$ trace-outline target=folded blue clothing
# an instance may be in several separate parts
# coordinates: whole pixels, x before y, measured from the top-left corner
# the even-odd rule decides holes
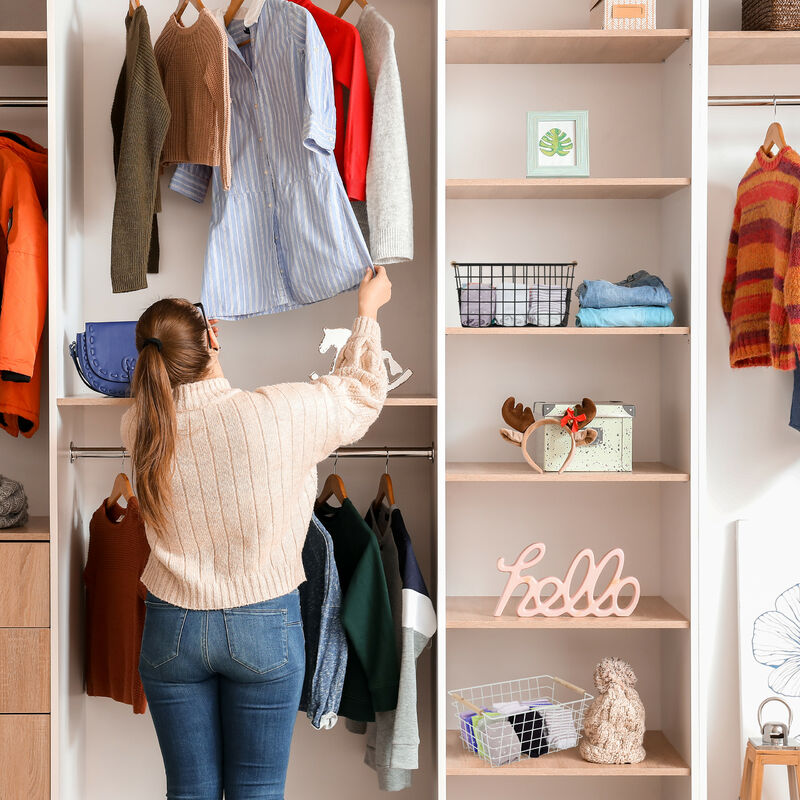
[[[604,280],[584,281],[578,286],[577,293],[580,305],[585,308],[609,308],[627,306],[668,306],[672,300],[672,295],[661,279],[641,269],[621,282],[613,283]]]
[[[578,312],[576,318],[576,325],[580,327],[668,327],[674,322],[674,314],[669,307],[659,306],[626,306],[613,308],[581,308]]]

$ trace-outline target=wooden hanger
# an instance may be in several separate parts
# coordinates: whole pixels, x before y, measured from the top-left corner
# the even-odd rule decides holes
[[[774,145],[781,149],[786,147],[786,142],[782,127],[776,118],[770,125],[767,130],[764,141],[761,148],[765,155],[770,156]],[[775,97],[773,101],[773,106],[775,117],[777,116],[777,100]]]
[[[135,9],[139,7],[140,5],[140,0],[129,0],[129,15],[133,15]]]
[[[387,447],[386,458],[385,471],[380,480],[377,494],[372,504],[373,511],[377,511],[385,499],[390,507],[394,505],[395,501],[392,480],[389,471],[388,465],[389,457],[388,449]]]
[[[338,453],[335,457],[333,472],[329,475],[324,484],[321,493],[317,499],[314,508],[318,508],[326,503],[330,498],[335,496],[341,505],[348,496],[344,484],[340,476],[336,472],[338,460]]]
[[[135,495],[132,485],[128,477],[124,472],[120,472],[116,477],[110,494],[106,502],[106,508],[109,509],[123,497],[127,505]]]
[[[180,22],[182,16],[187,7],[190,2],[196,8],[198,12],[202,11],[205,7],[202,2],[202,0],[179,0],[178,5],[174,14],[176,21]]]
[[[224,16],[224,23],[226,28],[228,27],[243,4],[245,0],[231,0]]]
[[[340,4],[335,13],[336,16],[341,18],[345,13],[350,6],[354,0],[341,0]],[[355,0],[362,9],[367,7],[368,3],[367,0]]]

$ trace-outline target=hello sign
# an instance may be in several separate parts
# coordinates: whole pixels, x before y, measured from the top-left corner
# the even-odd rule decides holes
[[[576,556],[563,580],[555,577],[549,577],[539,580],[530,575],[522,575],[523,571],[537,565],[543,558],[547,549],[543,543],[534,543],[525,548],[513,564],[507,565],[503,558],[499,558],[497,564],[498,569],[509,574],[505,589],[499,601],[493,616],[500,616],[517,588],[524,585],[528,588],[517,605],[517,615],[521,617],[543,616],[550,617],[565,615],[576,617],[595,616],[599,617],[631,615],[637,606],[640,596],[640,585],[635,577],[621,577],[624,561],[624,553],[619,547],[610,551],[597,563],[593,551],[585,548]],[[599,593],[597,584],[606,567],[615,561],[615,569],[606,586]],[[626,605],[620,606],[620,594],[625,589],[633,589],[633,593],[623,596]],[[573,586],[577,577],[584,568],[586,573],[580,585]]]

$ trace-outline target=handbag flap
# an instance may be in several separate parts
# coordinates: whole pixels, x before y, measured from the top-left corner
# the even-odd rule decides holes
[[[138,355],[135,342],[136,321],[87,323],[85,329],[85,349],[91,369],[98,375],[110,381],[127,383],[131,380]]]

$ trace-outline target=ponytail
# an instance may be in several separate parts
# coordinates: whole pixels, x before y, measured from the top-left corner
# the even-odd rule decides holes
[[[132,460],[140,509],[144,522],[157,530],[165,526],[172,497],[171,485],[177,433],[177,422],[173,391],[179,385],[201,380],[208,370],[210,355],[204,316],[186,300],[164,299],[150,306],[139,319],[136,329],[136,343],[139,354],[132,381],[136,412],[132,451]]]

